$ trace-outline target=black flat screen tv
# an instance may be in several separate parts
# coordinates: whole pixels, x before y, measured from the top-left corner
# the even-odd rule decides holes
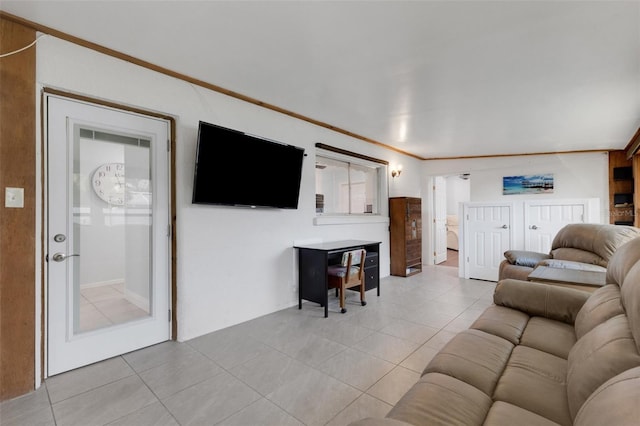
[[[198,133],[192,202],[196,204],[207,204],[233,206],[268,207],[286,209],[296,209],[298,205],[304,154],[304,149],[296,146],[280,143],[239,131],[200,121]]]

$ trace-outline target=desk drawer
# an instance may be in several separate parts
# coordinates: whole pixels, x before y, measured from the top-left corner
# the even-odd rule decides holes
[[[376,264],[376,266],[369,266],[364,269],[365,279],[365,290],[369,291],[368,290],[379,287],[379,268]]]
[[[366,253],[365,262],[365,268],[366,268],[379,265],[379,256],[377,252],[368,252]]]

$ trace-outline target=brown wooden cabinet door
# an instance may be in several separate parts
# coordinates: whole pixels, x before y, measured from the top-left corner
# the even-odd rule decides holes
[[[402,276],[408,276],[420,272],[422,268],[421,248],[422,244],[421,203],[421,198],[399,197],[390,198],[390,235],[391,257],[391,275]]]

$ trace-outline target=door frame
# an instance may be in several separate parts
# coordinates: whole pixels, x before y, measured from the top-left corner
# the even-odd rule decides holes
[[[433,263],[438,264],[447,261],[447,231],[446,227],[447,211],[447,189],[446,191],[447,182],[445,176],[438,175],[432,178],[433,183],[432,187],[433,205],[433,219],[431,225],[432,225],[433,241],[434,248],[433,253]],[[438,258],[438,243],[439,237],[438,233],[440,232],[438,221],[444,221],[444,259]],[[444,218],[440,217],[439,211],[444,209]],[[439,197],[437,195],[442,192],[445,193]],[[437,184],[439,180],[442,184]],[[444,206],[440,205],[443,202]]]
[[[422,252],[429,254],[423,257],[423,264],[431,265],[435,265],[435,257],[433,254],[435,250],[435,235],[433,230],[435,217],[434,192],[435,179],[438,175],[444,178],[469,173],[468,172],[459,172],[441,173],[427,176],[422,182],[427,186],[422,187],[423,191],[426,195],[423,199],[423,224],[426,223],[432,225],[428,227],[423,227],[423,243]],[[459,203],[458,213],[459,221],[459,248],[458,252],[459,256],[458,273],[458,277],[464,278],[466,271],[466,263],[462,261],[465,253],[463,239],[465,232],[463,216],[463,204],[471,201],[464,201]]]
[[[47,197],[46,189],[47,175],[47,132],[46,95],[53,95],[77,101],[87,102],[98,106],[112,108],[160,119],[167,120],[170,128],[168,145],[169,155],[169,208],[170,216],[169,220],[171,231],[169,246],[170,254],[169,265],[170,269],[169,284],[171,317],[170,340],[177,340],[177,272],[176,268],[177,252],[176,201],[176,155],[175,151],[176,131],[176,121],[173,116],[118,103],[69,92],[44,86],[40,91],[40,147],[41,155],[39,159],[40,163],[40,199],[41,207],[39,212],[40,234],[40,278],[41,282],[40,295],[40,321],[36,323],[36,336],[39,336],[40,351],[36,351],[40,358],[38,365],[40,372],[39,377],[41,382],[46,378],[47,342],[48,331],[47,326],[48,282],[46,256],[48,231],[47,226],[48,207],[46,203]],[[36,383],[37,388],[40,383]]]

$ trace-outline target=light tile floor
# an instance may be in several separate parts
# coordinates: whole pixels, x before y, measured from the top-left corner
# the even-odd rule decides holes
[[[144,317],[148,315],[148,311],[142,309],[137,306],[126,299],[124,291],[124,283],[120,283],[80,289],[80,330],[84,332]]]
[[[440,266],[425,267],[423,272],[408,278],[386,277],[381,280],[381,297],[376,297],[375,291],[367,292],[367,306],[360,306],[358,294],[354,292],[348,297],[347,314],[340,314],[337,299],[331,298],[329,317],[323,319],[323,309],[312,303],[304,303],[302,310],[293,307],[182,343],[167,342],[49,378],[39,390],[0,404],[0,422],[1,426],[24,425],[132,425],[204,425],[245,426],[344,425],[366,416],[383,417],[416,380],[430,359],[455,333],[468,327],[487,306],[491,305],[495,282],[459,279],[456,268]]]

